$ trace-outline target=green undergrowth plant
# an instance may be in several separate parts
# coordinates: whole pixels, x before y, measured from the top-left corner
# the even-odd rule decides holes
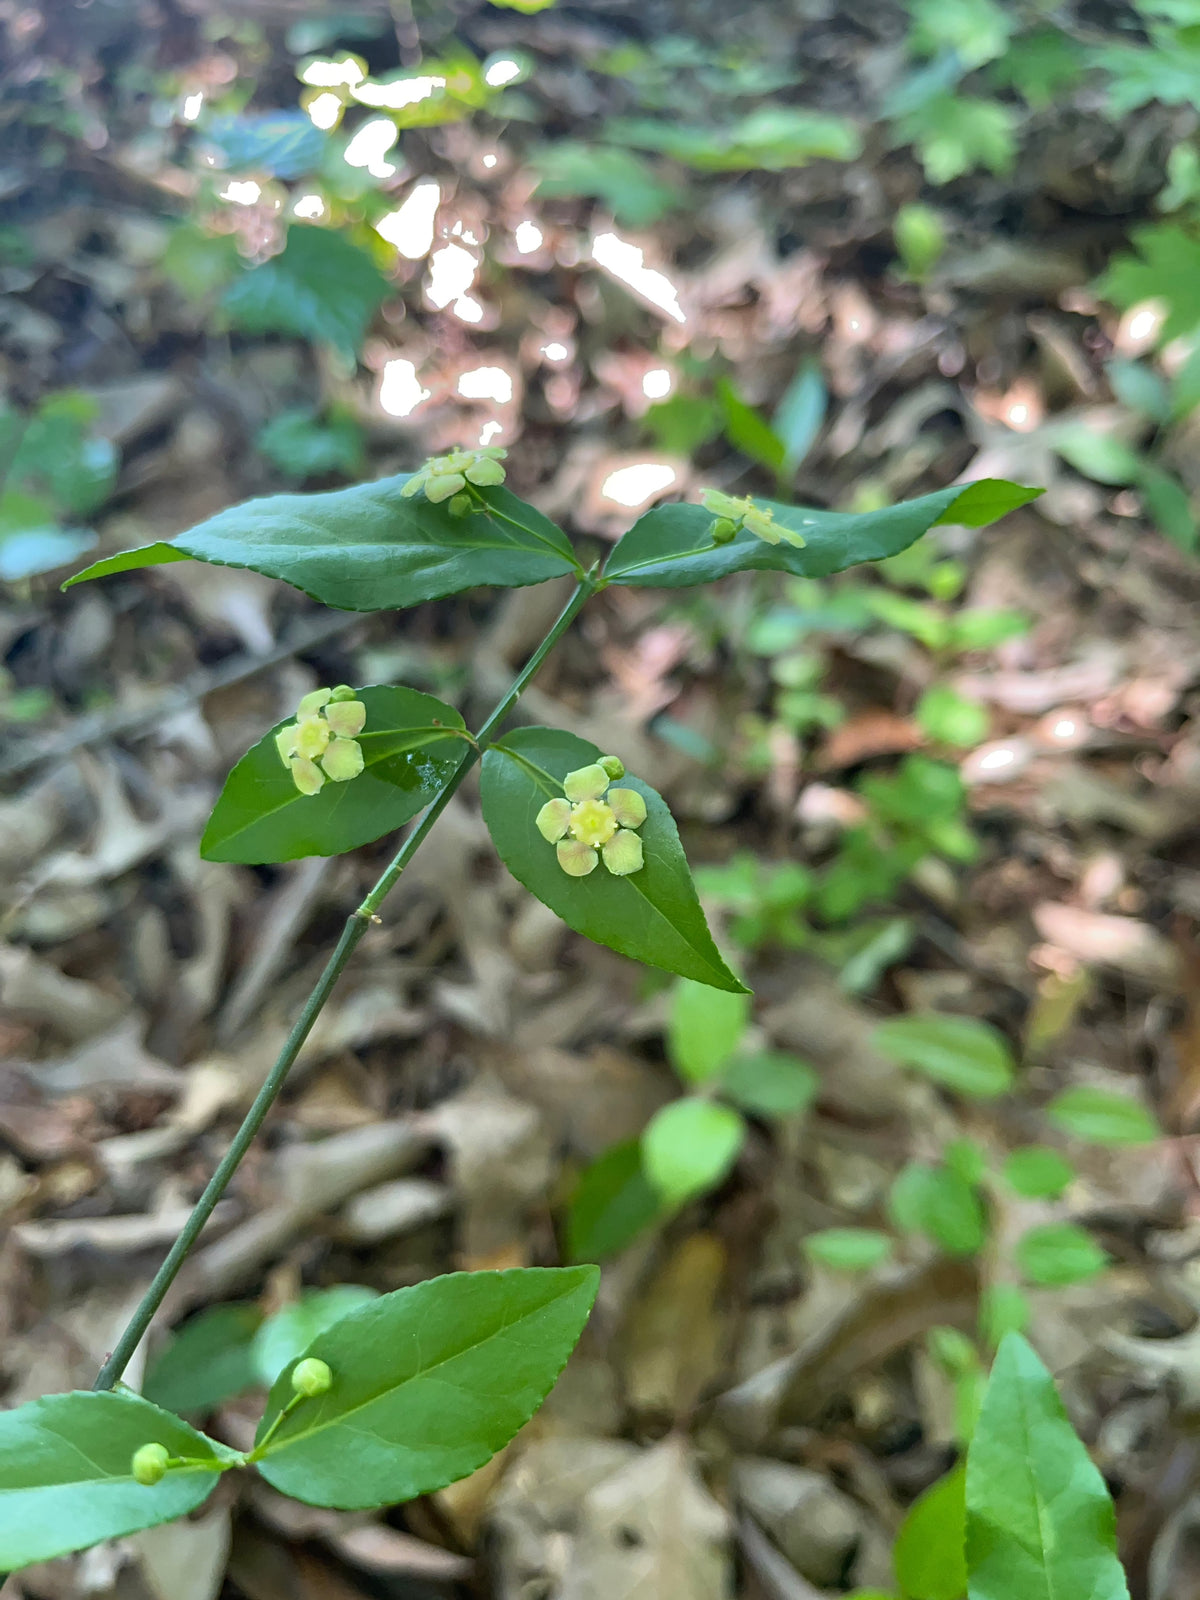
[[[100,559],[66,585],[190,559],[278,578],[324,604],[358,612],[396,610],[479,587],[509,588],[569,578],[574,592],[487,721],[473,733],[455,708],[426,693],[390,684],[317,688],[253,746],[231,771],[204,832],[200,853],[210,861],[259,864],[346,853],[418,819],[373,887],[353,912],[237,1134],[90,1391],[48,1396],[0,1415],[0,1564],[15,1568],[178,1517],[203,1504],[225,1471],[254,1468],[276,1488],[315,1505],[366,1509],[421,1496],[475,1470],[520,1429],[548,1393],[580,1334],[599,1283],[592,1264],[452,1274],[376,1297],[305,1303],[259,1325],[251,1307],[225,1307],[181,1335],[220,1353],[216,1374],[194,1354],[167,1354],[151,1369],[146,1396],[120,1382],[166,1293],[284,1084],[290,1067],[346,964],[432,826],[475,764],[480,764],[483,816],[501,859],[515,877],[577,933],[734,1000],[748,992],[711,937],[667,803],[615,756],[564,730],[505,726],[528,682],[585,606],[608,587],[681,587],[752,569],[812,577],[897,554],[941,520],[983,526],[1038,492],[995,480],[949,488],[907,503],[861,514],[805,510],[770,501],[659,506],[640,517],[601,563],[585,561],[561,529],[505,487],[504,451],[470,448],[428,461],[418,472],[322,494],[282,494],[232,508],[171,539]],[[254,1448],[238,1452],[187,1423],[177,1412],[203,1413],[220,1397],[271,1380]]]

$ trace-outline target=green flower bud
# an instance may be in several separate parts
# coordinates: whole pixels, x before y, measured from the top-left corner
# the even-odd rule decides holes
[[[640,793],[632,789],[617,788],[610,790],[606,798],[618,824],[624,829],[636,829],[645,822],[647,814],[646,802]]]
[[[563,839],[556,846],[557,859],[562,870],[572,877],[582,877],[591,873],[598,865],[599,857],[593,848],[577,839]]]
[[[620,758],[614,755],[607,755],[600,758],[598,765],[602,767],[611,781],[616,781],[624,777],[626,770]]]
[[[564,837],[568,830],[571,814],[571,804],[567,799],[557,798],[549,801],[540,809],[535,820],[535,825],[544,838],[551,843],[555,843]]]
[[[469,493],[462,492],[457,494],[449,501],[447,509],[452,517],[459,518],[465,516],[472,510],[474,503]]]
[[[356,699],[357,691],[348,684],[340,684],[333,688],[330,695],[330,703],[335,704]]]
[[[711,525],[709,531],[714,544],[721,545],[727,544],[735,538],[738,528],[738,523],[727,517],[716,519]]]
[[[333,782],[347,782],[360,775],[364,769],[364,758],[360,745],[353,739],[334,738],[326,750],[321,761],[321,766],[326,776]]]
[[[574,803],[589,799],[599,799],[604,793],[610,781],[608,773],[601,764],[593,764],[566,774],[563,785],[566,798]]]
[[[603,847],[602,853],[605,866],[611,874],[619,876],[629,875],[640,870],[644,863],[642,839],[632,830],[620,829]]]
[[[328,725],[335,735],[342,738],[354,739],[361,732],[365,724],[367,714],[365,704],[358,699],[347,699],[342,701],[331,703],[326,709],[325,715]]]
[[[140,1447],[133,1455],[131,1462],[131,1473],[137,1483],[146,1486],[151,1486],[161,1481],[168,1471],[169,1452],[161,1443],[151,1442]]]
[[[333,1374],[328,1364],[317,1358],[305,1358],[298,1363],[291,1373],[291,1384],[295,1392],[308,1398],[314,1398],[329,1391],[333,1383]]]
[[[315,717],[331,698],[333,692],[328,688],[318,688],[305,695],[299,703],[297,710],[297,717],[301,719],[308,717]]]

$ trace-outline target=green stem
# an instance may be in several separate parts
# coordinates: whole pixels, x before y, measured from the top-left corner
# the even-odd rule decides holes
[[[350,915],[338,941],[269,1074],[225,1154],[96,1379],[94,1389],[110,1391],[119,1380],[183,1264],[254,1139],[280,1091],[297,1056],[353,952],[377,914],[383,902],[480,755],[480,750],[511,712],[527,686],[596,588],[595,569],[585,575],[552,627],[480,730],[476,744],[467,746],[460,761],[360,906]]]

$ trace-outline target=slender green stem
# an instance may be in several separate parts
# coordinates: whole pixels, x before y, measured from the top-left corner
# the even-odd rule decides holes
[[[297,1056],[353,952],[377,914],[378,909],[480,755],[480,751],[515,707],[522,693],[596,588],[594,571],[585,575],[552,627],[480,730],[476,743],[467,746],[460,761],[360,906],[350,915],[326,966],[304,1005],[280,1053],[228,1149],[96,1379],[95,1390],[110,1390],[117,1383],[159,1308],[177,1274],[231,1180],[280,1091]]]

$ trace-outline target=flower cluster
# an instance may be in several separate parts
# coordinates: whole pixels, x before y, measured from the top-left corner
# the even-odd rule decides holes
[[[349,685],[340,685],[332,689],[320,687],[301,698],[297,710],[297,720],[281,729],[276,736],[276,744],[281,760],[291,773],[296,786],[303,795],[316,795],[327,781],[345,782],[357,777],[364,769],[363,752],[356,739],[365,725],[366,708]]]
[[[441,503],[466,490],[469,483],[481,487],[501,485],[505,480],[505,469],[501,464],[508,452],[499,447],[481,447],[454,451],[442,456],[428,459],[419,470],[410,477],[401,491],[402,497],[411,498],[423,491],[427,500],[433,503]]]
[[[807,542],[799,533],[775,521],[773,510],[757,505],[751,497],[734,497],[714,489],[702,490],[701,501],[703,507],[714,514],[715,520],[709,532],[717,544],[729,543],[743,527],[754,536],[771,545],[777,545],[782,541],[800,549]]]
[[[549,800],[535,818],[537,828],[548,842],[555,844],[559,865],[569,876],[580,877],[590,874],[602,860],[609,873],[624,877],[643,868],[643,843],[636,831],[646,819],[647,809],[643,796],[633,789],[609,787],[626,771],[617,756],[606,756],[596,763],[566,774],[563,785],[565,798]]]

